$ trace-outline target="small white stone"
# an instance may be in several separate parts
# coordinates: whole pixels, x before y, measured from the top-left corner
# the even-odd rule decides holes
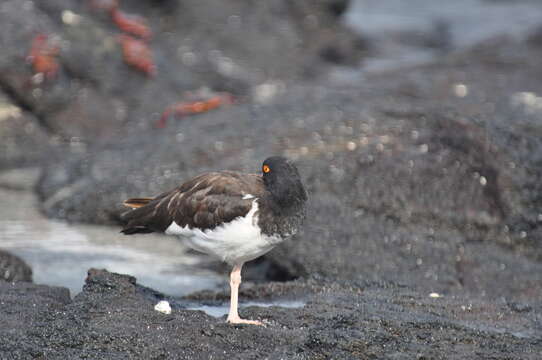
[[[439,298],[442,296],[439,293],[433,292],[429,294],[429,297],[434,298]]]
[[[76,14],[73,12],[69,10],[63,10],[61,16],[63,23],[67,24],[68,25],[78,25],[81,21],[81,16]]]
[[[172,312],[170,305],[168,301],[160,301],[155,305],[154,309],[159,312],[166,314],[171,314],[171,310]]]
[[[44,74],[42,73],[38,73],[34,75],[33,75],[31,79],[32,83],[36,85],[38,85],[42,83],[44,79]]]
[[[419,146],[419,151],[422,153],[427,153],[429,151],[429,147],[428,144],[423,144]]]
[[[462,98],[468,95],[468,87],[464,84],[455,84],[453,87],[453,93],[458,97]]]
[[[348,143],[347,141],[346,147],[349,151],[353,151],[355,150],[357,146],[355,142],[351,141],[349,141]]]
[[[275,97],[283,92],[285,88],[285,84],[281,81],[277,80],[269,80],[265,82],[254,87],[252,91],[252,95],[255,102],[262,104],[270,104]]]
[[[22,110],[18,107],[14,105],[6,103],[0,103],[0,121],[5,120],[9,118],[17,118],[21,116],[22,112]]]

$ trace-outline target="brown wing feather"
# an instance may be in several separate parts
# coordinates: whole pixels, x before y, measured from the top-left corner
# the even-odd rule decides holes
[[[187,226],[191,228],[211,229],[223,223],[227,223],[240,216],[246,215],[251,208],[253,199],[243,199],[244,195],[249,194],[259,197],[265,190],[261,176],[242,174],[234,172],[218,172],[204,174],[190,180],[173,190],[162,194],[142,206],[123,215],[123,219],[127,222],[127,226],[122,230],[125,234],[140,233],[159,231],[164,232],[174,220],[181,227]]]

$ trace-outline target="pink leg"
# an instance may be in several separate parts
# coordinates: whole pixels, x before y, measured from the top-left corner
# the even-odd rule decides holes
[[[243,263],[235,264],[230,275],[231,298],[230,305],[230,311],[227,320],[227,322],[234,324],[244,324],[263,325],[260,321],[254,320],[249,320],[241,319],[238,314],[238,292],[239,286],[241,282],[241,270]]]

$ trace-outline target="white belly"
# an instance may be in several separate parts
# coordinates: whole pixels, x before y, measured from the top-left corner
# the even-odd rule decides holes
[[[211,230],[207,230],[203,231],[195,228],[191,229],[187,226],[181,227],[174,222],[166,229],[165,233],[169,235],[175,235],[181,237],[186,245],[198,251],[215,256],[231,264],[240,263],[254,259],[264,254],[269,251],[283,239],[279,237],[263,235],[257,225],[258,218],[255,214],[258,209],[257,198],[252,203],[252,207],[245,217],[239,217],[230,222],[217,227]]]

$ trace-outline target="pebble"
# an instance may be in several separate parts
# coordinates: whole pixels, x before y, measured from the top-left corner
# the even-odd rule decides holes
[[[166,314],[171,314],[171,310],[172,312],[170,305],[168,301],[160,301],[155,305],[154,310]]]

